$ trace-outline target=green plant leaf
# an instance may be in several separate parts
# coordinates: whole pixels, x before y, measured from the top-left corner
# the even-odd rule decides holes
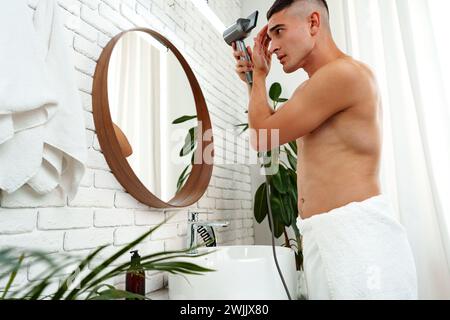
[[[76,261],[66,254],[60,254],[58,257],[64,258],[64,262],[70,262],[61,264],[61,262],[57,262],[54,256],[43,252],[31,250],[26,250],[20,249],[20,254],[27,258],[33,259],[35,263],[41,262],[47,264],[41,273],[35,276],[36,279],[40,279],[44,278],[44,280],[38,281],[31,283],[26,283],[22,286],[17,288],[6,297],[5,298],[13,300],[14,299],[29,299],[32,297],[37,300],[42,298],[40,295],[45,288],[49,285],[50,281],[55,281],[55,279],[61,275],[63,270],[64,270]],[[0,262],[0,267],[5,266],[4,261]],[[13,250],[11,254],[15,255],[15,250]],[[9,262],[6,262],[6,266],[8,266]]]
[[[107,289],[100,292],[95,296],[90,298],[89,300],[114,300],[123,299],[142,300],[150,300],[144,296],[128,292],[123,290],[119,290],[114,288],[115,289]]]
[[[15,253],[15,250],[12,248],[5,248],[0,250],[0,265],[5,266],[16,266],[18,261],[17,258],[17,257],[18,256],[14,257]]]
[[[263,183],[258,189],[255,195],[254,208],[254,214],[256,221],[260,224],[263,222],[266,217],[268,213],[267,194],[267,184]]]
[[[290,178],[290,174],[293,170],[286,170],[284,167],[282,175],[286,177],[282,180],[286,186],[287,192],[283,194],[273,187],[271,188],[270,201],[272,207],[274,218],[278,219],[278,222],[282,224],[283,228],[291,226],[293,222],[297,220],[296,206],[294,207],[292,203],[297,198],[295,195],[296,191],[296,187],[292,186]]]
[[[190,258],[201,257],[209,254],[213,252],[207,252],[202,254],[190,255],[192,254],[186,255],[191,250],[189,249],[178,251],[173,251],[161,252],[146,256],[141,257],[141,266],[146,270],[156,270],[153,264],[161,261],[173,259],[178,258]],[[130,266],[131,266],[131,262],[127,262],[117,267],[105,274],[91,282],[84,290],[85,291],[100,284],[108,279],[110,279],[127,271]],[[198,246],[194,248],[195,250],[201,246]],[[154,259],[158,257],[162,257],[163,258]]]
[[[243,129],[240,133],[239,135],[241,135],[249,129],[249,125],[247,125],[247,126],[243,128]]]
[[[293,155],[291,150],[289,148],[285,147],[285,151],[286,151],[289,164],[291,168],[295,171],[297,170],[297,158]]]
[[[281,196],[282,202],[283,202],[284,212],[282,215],[282,220],[285,225],[285,226],[290,227],[294,221],[294,210],[292,206],[291,197],[292,196],[288,193],[286,194]]]
[[[38,282],[33,286],[21,297],[18,299],[23,300],[27,299],[30,300],[38,300],[42,298],[42,294],[46,288],[48,288],[52,282],[53,279],[53,281],[57,279],[57,276],[59,272],[63,269],[69,265],[65,264],[62,264],[62,265],[51,268],[44,272],[47,276],[42,280]],[[28,289],[29,285],[27,285]],[[38,278],[40,277],[39,275]]]
[[[276,102],[280,97],[282,93],[282,88],[280,83],[274,82],[276,83],[273,83],[269,91],[269,96],[272,101]]]
[[[184,116],[179,118],[175,120],[174,120],[172,124],[180,124],[188,121],[193,119],[197,119],[197,118],[196,114],[195,116]]]
[[[177,183],[177,192],[180,191],[183,185],[186,180],[190,175],[190,173],[191,172],[187,173],[188,169],[192,166],[188,165],[181,174]]]
[[[60,300],[67,291],[68,291],[69,287],[69,282],[75,280],[75,277],[86,268],[93,259],[102,251],[107,247],[105,246],[101,246],[95,250],[84,259],[82,260],[78,266],[62,283],[55,294],[53,295],[52,300]]]
[[[275,231],[273,233],[275,238],[279,238],[282,236],[285,229],[284,230],[284,225],[280,221],[277,214],[276,214],[274,209],[272,207],[273,219],[273,223]],[[272,233],[272,229],[269,222],[269,228],[271,231]]]
[[[292,170],[288,170],[287,175],[288,173],[288,178],[287,182],[289,183],[289,189],[288,193],[290,196],[291,201],[293,210],[293,221],[297,221],[296,220],[298,216],[298,199],[297,178],[297,174],[296,172]]]
[[[190,173],[188,174],[182,178],[179,182],[179,185],[177,185],[177,192],[179,192],[183,187],[188,178],[189,178],[190,174]]]
[[[272,210],[273,215],[281,218],[281,217],[283,214],[284,209],[283,206],[284,206],[278,193],[273,191],[270,195],[270,202]]]
[[[33,289],[27,296],[29,296],[28,300],[38,300],[41,296],[43,292],[50,284],[50,278],[48,277],[42,281],[36,286]]]
[[[86,298],[86,300],[89,300],[94,297],[94,296],[99,294],[101,288],[105,287],[114,290],[115,288],[115,287],[111,285],[107,284],[103,284],[96,286],[89,294]]]
[[[275,175],[272,176],[272,185],[279,193],[284,194],[287,192],[287,188],[286,181],[287,177],[286,170],[281,164],[278,171]]]
[[[95,268],[86,276],[80,281],[80,288],[74,289],[66,296],[66,300],[71,300],[76,298],[77,294],[81,293],[81,292],[85,291],[85,288],[89,288],[90,282],[94,280],[96,276],[100,274],[100,272],[109,266],[120,257],[127,252],[128,252],[133,248],[139,243],[149,236],[156,230],[162,226],[165,222],[165,221],[160,224],[153,228],[152,228],[141,236],[114,254],[109,258],[104,261],[98,266]]]
[[[293,211],[292,212],[292,222],[293,220],[295,224],[298,216],[298,199],[297,188],[291,188],[293,189],[289,192],[290,198],[291,203]]]
[[[297,188],[297,172],[292,170],[288,170],[287,173],[289,178],[292,185],[293,186],[296,188]]]
[[[21,267],[24,257],[24,255],[22,254],[19,259],[18,263],[17,264],[13,269],[10,275],[10,277],[6,286],[3,292],[1,299],[4,299],[6,296],[8,292],[16,277],[17,273]]]
[[[155,263],[151,263],[150,266],[152,270],[164,271],[173,274],[183,273],[186,274],[201,275],[207,272],[212,272],[217,271],[211,269],[205,268],[191,263],[179,261],[168,261],[170,262]],[[149,266],[145,269],[149,270]]]
[[[283,103],[289,101],[289,99],[284,98],[280,98],[276,100],[276,102]]]
[[[195,127],[190,129],[185,139],[185,143],[181,151],[180,152],[180,157],[183,157],[187,155],[192,152],[195,148],[197,142],[198,132],[198,127]]]
[[[119,275],[123,275],[131,266],[131,261],[121,265],[108,273],[106,269],[115,261],[125,253],[129,251],[146,238],[153,232],[170,219],[170,216],[166,221],[151,229],[146,233],[105,260],[91,271],[82,279],[77,278],[82,270],[88,266],[89,264],[105,246],[101,247],[97,249],[87,257],[80,262],[68,256],[62,255],[67,263],[61,264],[52,256],[43,260],[48,261],[48,267],[44,273],[46,276],[43,280],[38,282],[31,288],[29,283],[23,288],[14,292],[21,295],[18,299],[40,300],[45,298],[73,300],[80,296],[87,297],[83,294],[89,294],[88,299],[106,299],[139,298],[138,296],[116,289],[112,286],[102,283],[105,281]],[[175,259],[199,257],[212,253],[209,251],[202,254],[192,255],[187,253],[191,250],[187,249],[181,251],[161,252],[142,257],[142,262],[145,270],[156,270],[168,272],[176,274],[187,274],[200,275],[206,272],[214,272],[215,270],[209,269],[190,263],[178,261],[171,261],[171,259]],[[54,282],[59,281],[58,273],[62,270],[69,266],[74,266],[74,262],[78,265],[78,269],[72,273],[60,286],[55,294],[43,296],[43,292]],[[14,267],[18,269],[17,258],[13,259],[12,254],[16,251],[12,250],[0,250],[0,270],[7,268],[14,271]],[[70,286],[69,279],[80,285],[66,294]],[[8,294],[8,299],[12,299],[14,295]],[[28,257],[29,253],[27,252],[22,254]],[[10,278],[15,277],[10,274]],[[25,291],[25,295],[21,293]]]
[[[285,226],[289,226],[291,225],[292,213],[292,207],[288,206],[288,202],[290,205],[289,195],[287,194],[278,194],[280,193],[273,191],[270,198],[271,199],[270,203],[271,203],[273,214],[279,218],[278,220]]]
[[[249,126],[250,125],[246,123],[242,123],[244,124],[235,125],[236,128],[242,127],[243,128],[239,134],[240,135],[241,135],[246,131],[248,130]]]
[[[295,155],[297,156],[298,152],[297,145],[296,141],[292,141],[294,142],[290,142],[289,145]]]

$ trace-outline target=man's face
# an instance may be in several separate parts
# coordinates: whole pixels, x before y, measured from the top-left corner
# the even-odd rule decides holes
[[[288,8],[273,15],[270,19],[268,25],[268,35],[271,41],[269,49],[271,54],[276,54],[283,67],[284,72],[291,73],[305,66],[306,59],[314,48],[315,43],[315,39],[311,36],[310,29],[307,19],[300,16],[294,13]]]

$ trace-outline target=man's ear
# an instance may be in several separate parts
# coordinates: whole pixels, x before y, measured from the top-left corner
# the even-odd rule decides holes
[[[321,24],[321,17],[319,13],[317,12],[313,12],[310,16],[309,18],[310,30],[312,36],[314,36],[319,32]]]

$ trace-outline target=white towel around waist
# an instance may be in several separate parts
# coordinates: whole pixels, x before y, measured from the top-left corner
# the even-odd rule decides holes
[[[303,220],[299,218],[297,224],[303,237],[303,250],[305,254],[305,274],[309,289],[312,293],[317,283],[311,282],[317,269],[324,270],[324,281],[325,285],[321,284],[321,288],[328,288],[326,295],[332,299],[417,299],[417,280],[415,264],[405,230],[394,217],[394,209],[388,198],[384,194],[359,202],[355,202],[319,215]],[[308,265],[308,256],[312,256],[310,260],[321,265]],[[314,253],[307,250],[314,247]]]

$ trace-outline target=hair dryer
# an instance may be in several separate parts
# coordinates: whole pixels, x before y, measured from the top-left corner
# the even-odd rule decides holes
[[[245,53],[245,57],[241,57],[241,60],[251,61],[247,48],[244,41],[250,34],[251,31],[256,27],[257,23],[258,16],[258,12],[257,10],[246,19],[242,18],[238,19],[236,23],[224,31],[223,37],[227,44],[231,46],[235,41],[237,50],[241,51]],[[251,85],[253,82],[253,72],[246,72],[247,83]]]

